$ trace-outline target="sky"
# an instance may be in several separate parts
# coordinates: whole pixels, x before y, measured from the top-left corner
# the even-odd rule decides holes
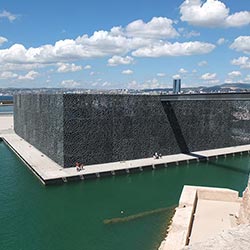
[[[37,1],[27,0],[1,0],[0,5],[0,87],[36,88],[45,87],[66,87],[94,89],[128,89],[163,88],[172,87],[173,78],[182,78],[182,87],[212,86],[227,83],[250,83],[250,0],[128,0],[124,1],[110,0],[70,0]]]

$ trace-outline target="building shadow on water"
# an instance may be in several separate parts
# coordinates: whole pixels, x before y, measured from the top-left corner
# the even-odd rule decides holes
[[[206,163],[209,165],[211,165],[229,170],[237,172],[240,172],[244,174],[248,174],[250,173],[250,169],[249,168],[245,169],[241,169],[234,166],[231,166],[217,161],[219,160],[212,160],[208,161],[206,156],[195,153],[190,152],[190,150],[186,141],[179,123],[173,107],[170,101],[164,101],[163,100],[162,105],[166,114],[172,130],[176,140],[178,146],[181,152],[181,153],[192,156],[196,157],[201,161],[207,161]]]
[[[249,168],[245,169],[239,168],[235,166],[229,166],[231,165],[220,163],[222,162],[215,161],[211,160],[213,161],[208,161],[207,164],[210,165],[215,166],[221,168],[222,168],[233,171],[238,172],[249,175],[250,171]]]

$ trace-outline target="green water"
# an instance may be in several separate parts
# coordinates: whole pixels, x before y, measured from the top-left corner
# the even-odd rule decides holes
[[[4,143],[0,141],[0,250],[156,250],[164,236],[169,217],[169,211],[153,214],[123,223],[104,225],[103,220],[118,217],[124,217],[151,210],[168,207],[177,204],[182,188],[184,184],[201,185],[231,188],[242,192],[246,186],[248,178],[247,173],[250,167],[250,158],[246,156],[218,160],[215,164],[210,163],[192,164],[185,166],[173,167],[152,171],[145,171],[138,174],[123,176],[118,176],[83,182],[79,182],[56,186],[43,186],[13,153],[8,149]],[[120,214],[122,209],[124,213]]]
[[[13,105],[7,105],[1,106],[0,104],[0,113],[11,112],[13,112]]]

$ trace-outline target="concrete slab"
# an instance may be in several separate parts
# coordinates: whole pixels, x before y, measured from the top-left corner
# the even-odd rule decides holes
[[[0,134],[4,132],[6,133],[8,130],[8,132],[12,132],[13,130],[13,115],[1,114],[0,112]]]
[[[179,201],[179,205],[176,209],[170,228],[168,230],[166,238],[162,242],[159,250],[181,250],[187,245],[205,240],[210,236],[212,236],[224,230],[229,229],[236,225],[236,220],[235,216],[239,211],[241,199],[238,196],[238,192],[230,189],[195,186],[189,186],[187,185],[183,187],[181,196]]]
[[[249,224],[247,225],[241,225],[236,227],[217,235],[214,237],[210,238],[204,242],[196,243],[193,244],[184,248],[186,250],[249,250],[250,248],[250,226]]]
[[[236,219],[235,215],[238,214],[240,206],[240,202],[234,202],[215,200],[208,200],[198,199],[197,205],[195,213],[194,221],[190,238],[190,244],[207,240],[210,237],[212,237],[224,231],[236,226]]]

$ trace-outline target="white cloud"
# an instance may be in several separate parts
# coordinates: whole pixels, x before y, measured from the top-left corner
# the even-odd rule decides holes
[[[62,86],[66,88],[72,88],[77,87],[81,84],[79,82],[72,80],[64,80],[61,82],[61,86]]]
[[[229,73],[228,72],[228,76],[231,78],[235,78],[243,76],[242,75],[240,71],[233,71]]]
[[[58,67],[59,66],[57,70],[57,72],[61,73],[72,72],[76,72],[82,70],[82,66],[75,65],[74,63],[70,64],[66,63],[58,63]]]
[[[100,72],[96,72],[92,71],[88,74],[91,76],[95,76],[94,75],[96,76],[102,74]]]
[[[165,84],[161,84],[158,80],[159,79],[154,78],[152,79],[150,79],[144,82],[142,82],[140,83],[135,80],[132,81],[127,84],[127,88],[130,89],[146,89],[163,88],[167,86]]]
[[[108,55],[126,53],[143,45],[146,45],[150,42],[146,42],[145,39],[132,38],[120,37],[122,36],[116,37],[108,32],[104,31],[94,32],[94,34],[92,37],[88,37],[85,35],[74,40],[67,39],[56,42],[55,45],[44,45],[40,47],[26,49],[22,44],[16,44],[7,49],[0,50],[0,63],[10,63],[21,64],[19,63],[32,64],[36,63],[45,64],[63,62],[83,59],[99,57],[103,57]]]
[[[195,30],[189,31],[187,31],[183,28],[179,28],[178,30],[182,35],[183,37],[187,38],[196,37],[200,36],[200,32],[194,31]]]
[[[250,75],[247,75],[245,78],[246,83],[247,82],[250,82]]]
[[[127,86],[128,89],[139,89],[142,87],[136,82],[138,81],[134,80],[130,82],[129,82]]]
[[[230,84],[234,82],[232,79],[226,79],[225,78],[224,83]]]
[[[167,75],[164,73],[157,73],[157,76],[160,77],[165,77]]]
[[[122,74],[124,74],[128,75],[133,74],[133,71],[129,69],[125,70],[124,71],[123,69]]]
[[[217,44],[220,45],[224,44],[226,42],[225,38],[221,38],[217,40]]]
[[[169,19],[160,17],[156,17],[147,23],[140,20],[134,21],[124,28],[120,27],[114,27],[109,31],[102,30],[94,32],[91,37],[86,34],[75,39],[67,39],[58,41],[54,44],[47,44],[34,48],[26,48],[21,44],[15,44],[8,48],[0,50],[0,68],[6,65],[12,65],[12,68],[26,67],[33,71],[37,67],[44,67],[54,65],[61,63],[65,64],[80,60],[92,58],[111,56],[124,56],[120,63],[125,64],[132,61],[131,56],[124,57],[127,53],[131,53],[137,56],[155,57],[162,56],[177,56],[210,53],[215,47],[213,44],[200,42],[170,43],[166,41],[167,38],[177,36],[177,31],[172,27],[173,21]],[[114,65],[119,62],[112,57]]]
[[[250,36],[241,36],[237,38],[236,38],[233,43],[232,43],[230,47],[231,49],[235,49],[236,51],[243,52],[247,54],[250,54]]]
[[[202,75],[201,78],[203,80],[214,80],[217,76],[217,74],[215,73],[206,73]]]
[[[247,69],[249,68],[250,70],[250,57],[242,56],[244,57],[240,57],[236,59],[233,59],[231,62],[232,65],[236,65],[241,67],[239,68]]]
[[[108,65],[111,66],[126,65],[132,64],[134,60],[132,57],[128,56],[125,57],[117,56],[116,55],[114,56],[108,60]]]
[[[215,80],[210,80],[206,82],[209,84],[218,84],[220,81],[217,79],[213,79]]]
[[[192,25],[208,27],[238,27],[250,24],[250,11],[245,11],[237,12],[230,15],[230,9],[226,7],[224,3],[218,0],[209,0],[205,1],[197,0],[185,0],[180,7],[181,19],[183,21],[185,21]]]
[[[88,70],[92,68],[92,66],[91,65],[87,65],[83,68],[86,70]]]
[[[154,39],[173,38],[178,36],[179,35],[177,31],[173,28],[173,21],[170,19],[163,17],[153,17],[152,20],[147,23],[143,22],[143,20],[137,20],[127,25],[126,30],[126,31],[129,36],[147,38]]]
[[[0,36],[0,46],[4,43],[8,41],[8,39],[4,37]]]
[[[174,79],[180,79],[182,77],[178,74],[174,75],[171,77]]]
[[[113,84],[109,83],[111,82],[106,81],[102,83],[102,87],[107,87]]]
[[[204,60],[202,62],[201,60],[198,64],[199,67],[207,66],[208,64],[208,62]]]
[[[10,79],[18,77],[19,76],[15,73],[8,71],[4,71],[6,72],[2,72],[0,75],[0,79]]]
[[[13,22],[17,17],[17,15],[15,15],[9,12],[4,10],[4,12],[3,10],[0,14],[0,18],[6,18],[11,22]]]
[[[250,23],[250,11],[241,11],[227,17],[226,22],[227,26],[232,27],[238,27],[246,25],[249,25]]]
[[[159,79],[154,78],[152,79],[150,79],[143,83],[142,87],[145,89],[148,88],[146,89],[160,88],[162,87],[158,80]]]
[[[43,68],[51,65],[53,64],[35,64],[37,63],[31,64],[23,64],[7,63],[3,63],[1,64],[0,62],[0,71],[14,71],[18,70],[19,72],[19,70],[28,71],[40,68]]]
[[[114,34],[111,30],[110,32],[101,30],[102,31],[97,31],[90,37],[83,35],[82,37],[78,37],[75,41],[73,40],[73,52],[75,55],[78,51],[78,56],[82,58],[87,58],[100,57],[117,54],[122,54],[126,53],[135,48],[139,47],[143,44],[149,43],[143,39],[139,38],[133,38],[135,37],[130,38],[122,34]]]
[[[180,74],[184,74],[188,72],[188,71],[183,68],[182,67],[179,71]]]
[[[187,38],[188,38],[200,36],[200,33],[195,31],[191,31],[187,33],[183,36]]]
[[[154,44],[150,46],[140,48],[132,53],[133,56],[142,57],[153,57],[174,56],[188,56],[192,55],[205,54],[211,52],[215,47],[215,45],[209,43],[205,43],[196,41],[194,42],[187,42],[181,43],[177,42],[173,43],[174,44],[168,42],[164,43],[160,43]]]
[[[30,71],[25,75],[21,75],[17,78],[20,80],[32,80],[36,79],[39,75],[39,73],[35,71]]]
[[[229,11],[223,3],[219,1],[213,0],[209,0],[205,2],[204,1],[203,5],[201,0],[185,0],[180,7],[181,19],[183,21],[185,21],[193,25],[202,26],[215,27],[222,24],[221,23],[225,20],[229,13]]]
[[[89,37],[85,35],[74,40],[67,39],[56,42],[55,45],[44,45],[40,47],[27,49],[21,44],[16,44],[7,49],[0,50],[0,63],[3,64],[9,63],[16,64],[47,64],[70,61],[89,58],[102,57],[109,55],[116,54],[126,53],[141,46],[146,46],[149,42],[144,39],[132,38],[128,38],[124,36],[115,36],[111,33],[106,31],[98,31],[93,34],[93,36]]]

